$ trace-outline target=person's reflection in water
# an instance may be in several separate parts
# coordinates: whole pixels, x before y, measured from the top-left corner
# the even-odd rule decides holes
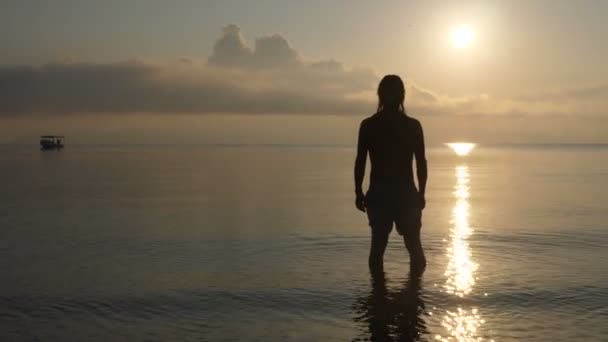
[[[423,316],[424,312],[424,303],[420,295],[420,277],[411,272],[404,285],[392,291],[388,288],[384,272],[372,272],[372,288],[370,293],[357,299],[355,306],[356,316],[354,321],[366,324],[368,330],[364,339],[354,339],[357,341],[361,340],[382,341],[421,341],[423,336],[428,334]]]

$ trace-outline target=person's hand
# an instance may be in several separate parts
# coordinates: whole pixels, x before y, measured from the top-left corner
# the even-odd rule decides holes
[[[426,201],[425,196],[424,194],[419,194],[419,205],[421,210],[423,210],[424,209],[426,205]]]
[[[365,195],[363,194],[357,194],[356,198],[355,203],[357,209],[363,212],[366,212],[365,199]]]

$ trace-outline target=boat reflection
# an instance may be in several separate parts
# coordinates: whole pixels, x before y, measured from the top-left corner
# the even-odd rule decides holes
[[[358,298],[354,309],[356,313],[355,321],[366,325],[365,340],[378,341],[417,341],[422,340],[424,335],[428,335],[426,324],[423,318],[424,312],[424,303],[420,295],[420,277],[411,275],[404,281],[403,285],[394,289],[388,288],[384,272],[379,272],[372,275],[372,288],[370,293]]]

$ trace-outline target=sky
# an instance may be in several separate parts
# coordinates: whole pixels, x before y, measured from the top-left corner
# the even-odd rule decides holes
[[[308,1],[267,0],[245,1],[118,1],[47,1],[0,1],[0,135],[0,143],[35,141],[38,134],[65,134],[75,143],[94,143],[101,140],[119,143],[202,143],[353,144],[360,120],[376,111],[375,89],[383,74],[400,74],[407,84],[406,107],[409,114],[421,120],[431,144],[460,140],[485,143],[570,142],[608,143],[608,39],[608,25],[605,20],[608,2],[599,0],[563,1],[360,1],[356,0]],[[460,48],[451,37],[457,27],[464,27],[474,36],[469,46]]]

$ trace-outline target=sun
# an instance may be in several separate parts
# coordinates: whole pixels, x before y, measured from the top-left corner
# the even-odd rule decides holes
[[[453,45],[458,48],[467,48],[471,46],[473,42],[475,37],[475,33],[470,27],[466,26],[458,26],[452,30],[451,35],[451,40]]]
[[[458,156],[466,156],[470,154],[472,150],[476,147],[476,143],[460,142],[455,142],[453,143],[446,143],[446,145],[450,147]]]

